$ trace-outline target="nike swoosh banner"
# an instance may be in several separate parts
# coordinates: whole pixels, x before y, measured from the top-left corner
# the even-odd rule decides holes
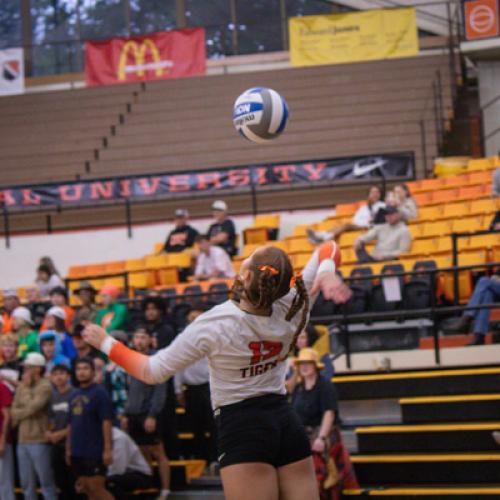
[[[203,28],[190,28],[149,34],[144,36],[115,38],[107,40],[86,42],[85,47],[85,73],[87,86],[93,86],[175,78],[205,74],[206,66],[205,32]]]
[[[51,205],[60,207],[80,205],[88,206],[127,199],[138,201],[204,194],[248,192],[252,189],[303,187],[318,187],[378,179],[383,175],[388,180],[409,180],[414,178],[415,171],[414,153],[400,153],[342,158],[243,166],[206,170],[176,172],[83,181],[59,184],[22,186],[0,189],[0,203],[4,202],[8,210],[22,210]]]

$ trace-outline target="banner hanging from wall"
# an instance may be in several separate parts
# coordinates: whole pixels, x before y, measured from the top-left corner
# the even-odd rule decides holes
[[[24,93],[24,57],[22,48],[12,48],[10,49],[0,50],[0,68],[1,72],[0,81],[0,96],[18,94]]]
[[[109,40],[86,42],[85,47],[85,73],[87,86],[93,86],[175,78],[205,74],[206,66],[205,32],[203,28],[194,28],[154,33],[145,36],[114,38]]]
[[[499,10],[500,12],[499,0],[463,0],[463,14],[465,29],[465,38],[469,41],[495,37],[500,36],[500,19]]]
[[[419,51],[416,13],[414,8],[402,8],[400,9],[378,9],[342,14],[296,17],[289,19],[290,47],[290,56],[292,65],[301,66],[343,63],[412,56],[416,55]]]
[[[90,180],[62,184],[40,185],[17,187],[10,189],[0,189],[0,203],[4,203],[7,209],[20,209],[48,205],[66,206],[85,205],[123,200],[146,201],[150,199],[167,198],[174,195],[191,194],[215,194],[222,192],[248,191],[254,187],[258,190],[264,187],[309,187],[334,184],[338,181],[348,181],[353,182],[379,178],[406,180],[414,178],[415,173],[413,153],[396,153],[326,160],[318,160],[294,163],[269,164],[198,171],[189,171],[166,174],[155,174],[140,176],[120,177],[102,180]]]

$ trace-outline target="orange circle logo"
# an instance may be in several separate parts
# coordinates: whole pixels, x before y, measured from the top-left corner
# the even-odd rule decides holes
[[[479,5],[472,8],[469,19],[470,25],[472,29],[478,33],[485,33],[489,31],[494,27],[495,19],[495,14],[489,6],[485,5]]]

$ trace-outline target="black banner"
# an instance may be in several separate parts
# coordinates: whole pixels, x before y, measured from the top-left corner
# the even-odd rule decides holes
[[[46,205],[71,206],[83,204],[90,205],[101,202],[128,199],[144,201],[148,199],[193,193],[211,193],[249,189],[253,186],[257,189],[267,186],[297,186],[329,183],[339,180],[351,181],[383,176],[390,180],[396,178],[407,179],[414,178],[414,153],[391,154],[366,156],[329,160],[320,160],[292,163],[272,164],[211,170],[181,172],[173,174],[154,174],[142,176],[117,177],[112,179],[92,180],[59,184],[24,186],[0,190],[0,200],[8,208],[20,209]]]

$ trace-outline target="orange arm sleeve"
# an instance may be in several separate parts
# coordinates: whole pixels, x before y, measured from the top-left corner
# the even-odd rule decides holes
[[[122,367],[128,373],[134,377],[147,383],[151,383],[149,375],[149,356],[137,352],[129,348],[120,342],[115,342],[110,351],[109,358],[118,365]]]
[[[337,269],[341,265],[341,253],[339,248],[335,241],[329,241],[322,244],[319,249],[319,263],[329,259],[333,261]]]

